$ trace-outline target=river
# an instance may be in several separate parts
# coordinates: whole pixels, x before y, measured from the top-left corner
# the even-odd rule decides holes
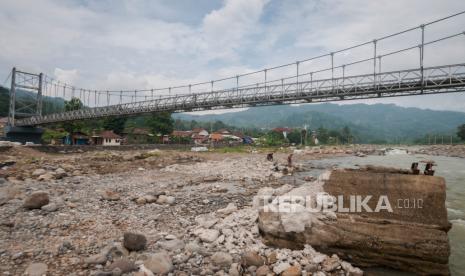
[[[375,165],[409,169],[412,162],[417,162],[423,160],[434,160],[437,165],[433,168],[436,170],[435,175],[445,177],[447,188],[447,194],[446,205],[448,212],[448,217],[453,226],[448,234],[451,248],[451,254],[449,260],[449,265],[452,275],[465,275],[465,176],[465,159],[452,157],[402,154],[402,151],[397,151],[393,154],[383,156],[349,157],[340,157],[327,159],[307,161],[308,163],[317,168],[316,170],[311,170],[310,174],[316,176],[326,168],[336,166],[340,168],[356,168],[357,165]],[[376,275],[399,275],[399,273],[393,273],[377,271]],[[420,164],[420,169],[424,169],[424,164]]]

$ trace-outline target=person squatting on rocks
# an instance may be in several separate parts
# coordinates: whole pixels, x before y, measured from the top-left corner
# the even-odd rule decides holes
[[[267,161],[273,161],[273,153],[268,153],[267,156]]]
[[[293,154],[291,153],[288,157],[287,159],[288,163],[288,167],[292,167],[293,165],[292,164],[292,160]]]

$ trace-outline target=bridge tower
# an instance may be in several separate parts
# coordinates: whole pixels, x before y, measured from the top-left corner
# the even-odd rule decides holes
[[[33,116],[42,116],[42,102],[43,74],[34,74],[20,71],[13,67],[11,75],[10,97],[8,119],[8,123],[5,129],[6,140],[24,143],[28,142],[39,143],[41,142],[41,136],[43,132],[43,129],[30,126],[16,127],[15,122],[17,118],[25,118]]]

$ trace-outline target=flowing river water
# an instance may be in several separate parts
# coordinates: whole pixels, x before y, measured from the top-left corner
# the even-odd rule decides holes
[[[382,156],[374,156],[358,157],[352,156],[308,161],[307,165],[311,165],[316,168],[311,170],[310,174],[316,176],[327,168],[335,167],[344,168],[355,168],[359,165],[374,165],[409,169],[412,162],[418,162],[422,160],[434,160],[438,166],[433,167],[436,170],[435,175],[445,177],[447,188],[447,194],[446,205],[448,212],[448,219],[453,225],[448,234],[451,248],[451,254],[449,260],[449,266],[452,275],[465,275],[465,159],[452,157],[421,155],[412,155],[396,151],[396,154],[389,154]],[[373,274],[380,275],[400,275],[399,273],[385,272],[378,270]],[[424,169],[424,164],[420,164],[420,169]]]

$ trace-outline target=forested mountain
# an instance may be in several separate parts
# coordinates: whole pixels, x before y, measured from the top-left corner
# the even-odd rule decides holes
[[[212,115],[175,114],[175,117],[183,120],[212,121],[218,120],[230,125],[241,127],[258,127],[262,128],[285,127],[302,127],[306,125],[311,129],[322,127],[329,129],[340,129],[346,125],[356,134],[361,142],[382,141],[413,141],[429,134],[448,135],[455,135],[458,125],[465,123],[465,113],[458,112],[425,110],[426,109],[400,107],[393,104],[376,104],[372,105],[360,104],[341,105],[327,103],[323,104],[311,104],[295,106],[284,105],[280,106],[256,107],[243,111]]]

